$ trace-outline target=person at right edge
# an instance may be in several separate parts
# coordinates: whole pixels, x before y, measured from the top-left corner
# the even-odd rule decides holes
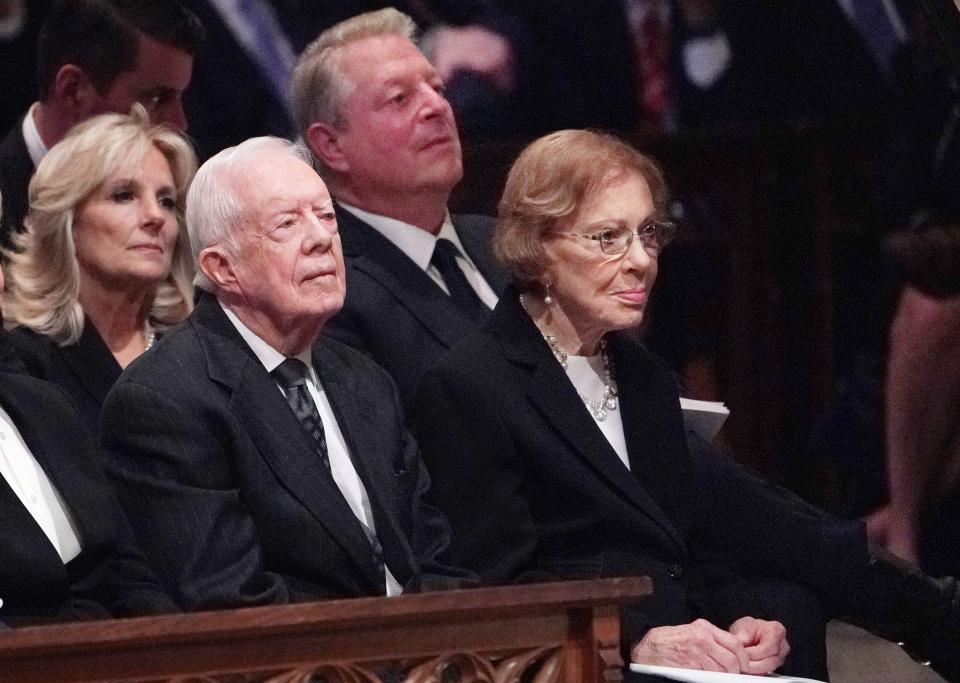
[[[637,343],[631,332],[640,322],[657,273],[658,258],[674,230],[664,219],[668,193],[657,164],[612,135],[568,129],[538,139],[523,151],[509,173],[494,234],[494,252],[513,274],[514,284],[502,295],[489,324],[461,342],[424,377],[418,395],[415,429],[433,484],[428,500],[447,514],[453,533],[443,560],[477,573],[485,583],[643,575],[653,578],[653,594],[623,609],[621,631],[625,656],[639,664],[755,674],[780,673],[826,679],[825,622],[837,617],[897,642],[951,680],[960,680],[960,590],[955,579],[934,580],[869,546],[861,524],[834,518],[723,457],[685,429],[674,379],[664,362]]]

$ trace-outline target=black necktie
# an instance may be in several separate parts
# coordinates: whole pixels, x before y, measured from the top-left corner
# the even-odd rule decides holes
[[[455,244],[446,238],[439,238],[436,243],[431,262],[441,275],[452,299],[464,312],[477,322],[482,322],[490,311],[482,302],[476,292],[467,279],[456,260],[459,251]]]
[[[323,425],[317,408],[309,393],[306,383],[307,367],[303,362],[295,358],[288,358],[270,373],[282,387],[288,404],[315,445],[317,454],[328,471],[330,470],[330,465]]]

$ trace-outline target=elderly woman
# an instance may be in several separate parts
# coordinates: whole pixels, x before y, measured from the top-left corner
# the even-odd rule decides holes
[[[157,332],[184,319],[192,308],[192,264],[188,240],[181,218],[186,189],[196,169],[196,156],[183,136],[169,128],[151,124],[144,109],[136,104],[130,115],[104,114],[78,125],[43,158],[29,186],[30,211],[16,251],[9,253],[8,277],[12,286],[6,317],[19,326],[10,337],[31,374],[61,386],[75,401],[85,424],[98,436],[101,403],[123,368],[152,345]]]
[[[624,646],[636,663],[762,674],[778,669],[797,675],[826,677],[823,628],[825,617],[837,614],[906,642],[944,671],[960,676],[955,581],[939,583],[872,557],[858,525],[837,521],[720,457],[685,431],[674,379],[663,362],[643,348],[631,333],[640,323],[657,274],[658,256],[671,238],[672,226],[665,221],[666,188],[656,164],[616,138],[588,131],[561,131],[537,140],[523,151],[508,175],[493,247],[517,284],[503,295],[488,326],[453,349],[423,380],[418,398],[416,431],[433,480],[432,501],[448,514],[454,535],[446,560],[477,572],[487,583],[642,574],[654,579],[652,596],[623,610]]]

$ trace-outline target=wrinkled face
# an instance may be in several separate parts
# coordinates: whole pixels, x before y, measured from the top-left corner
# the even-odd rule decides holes
[[[245,207],[241,228],[235,233],[237,245],[235,257],[230,259],[239,292],[246,306],[265,315],[278,330],[287,330],[298,321],[326,321],[342,307],[345,290],[344,266],[332,201],[324,183],[310,166],[287,153],[271,151],[260,156],[236,182],[235,191]]]
[[[168,161],[157,148],[151,147],[139,164],[114,174],[99,186],[76,208],[73,231],[77,259],[82,275],[107,286],[131,289],[155,287],[169,275],[178,232],[177,211],[177,193]]]
[[[97,105],[98,113],[108,112],[127,113],[136,101],[147,109],[153,122],[165,123],[181,131],[188,129],[182,103],[182,96],[190,81],[192,74],[193,58],[185,52],[141,34],[139,40],[136,62],[133,69],[119,74]]]
[[[657,272],[657,257],[646,250],[639,239],[634,239],[625,253],[613,256],[603,253],[597,241],[559,234],[565,232],[594,235],[607,228],[624,226],[635,232],[656,215],[653,198],[645,179],[633,172],[611,176],[610,182],[596,195],[587,201],[573,224],[560,226],[552,233],[546,233],[544,246],[548,263],[544,282],[550,281],[552,296],[581,336],[633,328],[640,324]]]
[[[461,147],[452,109],[443,94],[443,84],[430,63],[410,41],[395,35],[369,37],[352,43],[339,50],[339,69],[349,84],[340,110],[346,123],[340,137],[351,183],[368,191],[382,193],[428,190],[449,192],[462,177]]]

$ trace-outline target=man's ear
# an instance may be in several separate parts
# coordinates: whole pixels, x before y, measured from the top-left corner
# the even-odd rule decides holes
[[[306,139],[307,143],[317,159],[330,169],[343,173],[349,172],[349,163],[342,150],[340,132],[333,126],[320,122],[313,122],[306,131]]]
[[[73,64],[65,64],[59,68],[55,76],[52,91],[55,98],[72,111],[77,113],[78,120],[98,111],[100,106],[101,97],[89,76],[82,68]]]
[[[219,244],[201,250],[198,256],[198,267],[205,276],[221,290],[231,292],[238,292],[238,281],[230,260]]]

